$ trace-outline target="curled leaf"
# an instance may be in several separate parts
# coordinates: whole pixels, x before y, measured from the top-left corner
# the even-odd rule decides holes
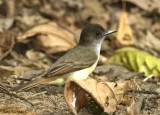
[[[125,67],[131,70],[131,71],[144,72],[146,76],[148,76],[152,74],[153,76],[157,76],[160,75],[160,59],[157,58],[152,56],[151,55],[141,51],[134,48],[128,47],[124,48],[123,48],[119,50],[117,50],[116,54],[115,54],[108,59],[111,62],[116,62],[123,63]]]
[[[87,98],[87,94],[84,90],[74,83],[69,81],[69,82],[66,83],[64,91],[64,96],[67,103],[67,104],[71,110],[75,115],[77,115],[77,111],[78,111],[88,102]]]
[[[120,22],[119,21],[119,26],[117,34],[116,38],[117,36],[117,43],[124,46],[129,45],[135,44],[134,43],[135,41],[134,40],[133,33],[128,21],[128,17],[126,12],[124,10],[121,15]]]
[[[23,40],[30,37],[34,37],[38,38],[36,40],[35,38],[33,42],[36,49],[39,49],[49,54],[54,53],[65,51],[66,51],[72,48],[76,45],[76,43],[74,39],[74,35],[70,32],[53,22],[48,22],[50,23],[41,24],[34,27],[30,29],[23,34],[20,35],[16,38],[19,40]]]
[[[90,96],[96,103],[98,103],[101,108],[103,108],[104,112],[111,113],[112,113],[117,110],[116,109],[117,105],[121,102],[121,100],[123,97],[124,93],[130,89],[128,81],[122,82],[116,82],[118,83],[110,82],[98,81],[92,78],[89,78],[85,80],[76,80],[67,82],[65,86],[64,92],[64,96],[67,104],[74,114],[77,115],[77,111],[81,108],[89,101],[88,97]],[[81,96],[79,95],[77,94],[81,94]],[[85,91],[80,91],[83,90]],[[77,88],[78,87],[80,88]],[[82,106],[79,106],[80,105]]]

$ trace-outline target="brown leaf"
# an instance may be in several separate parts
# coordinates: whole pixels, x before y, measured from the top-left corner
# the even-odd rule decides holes
[[[128,81],[117,81],[116,83],[114,82],[104,82],[112,89],[116,99],[118,102],[118,104],[121,103],[122,99],[123,99],[123,95],[130,90],[131,90],[130,82]]]
[[[138,0],[140,1],[136,0],[125,0],[132,3],[136,5],[145,10],[150,11],[158,11],[156,12],[160,13],[160,4],[159,0]]]
[[[107,58],[104,56],[100,55],[98,63],[100,65],[106,64],[107,62]]]
[[[102,7],[101,2],[100,2],[96,0],[84,0],[84,6],[85,8],[80,12],[81,14],[82,19],[85,20],[90,19],[88,18],[92,17],[91,20],[92,23],[97,23],[101,25],[106,25],[106,21],[109,21],[109,15],[110,14],[106,13],[106,11],[104,7]]]
[[[103,79],[107,81],[113,81],[124,80],[128,80],[136,76],[144,76],[144,74],[139,72],[131,72],[123,66],[121,64],[111,63],[108,62],[107,64],[99,66],[97,66],[93,72],[95,74],[101,76],[97,78],[99,79]]]
[[[37,115],[33,112],[29,112],[31,111],[26,110],[23,108],[21,108],[13,106],[0,106],[0,114],[3,115]]]
[[[13,47],[15,43],[15,39],[16,35],[14,32],[6,31],[2,33],[0,33],[0,61],[6,56],[9,54]]]
[[[35,51],[31,49],[32,50],[28,50],[26,53],[26,57],[30,60],[34,60],[35,61],[41,59],[45,57],[45,54],[41,52]]]
[[[78,111],[88,102],[87,97],[87,93],[74,83],[69,81],[69,82],[66,83],[64,90],[64,94],[65,100],[67,103],[67,104],[71,110],[75,115],[77,115],[77,111]]]
[[[34,43],[36,49],[39,49],[49,54],[54,53],[66,51],[74,47],[76,44],[74,40],[74,35],[70,32],[53,22],[48,22],[50,23],[41,24],[34,27],[30,29],[23,34],[18,36],[17,39],[19,40],[23,40],[29,37],[36,36],[37,39],[34,39],[33,43]]]
[[[33,78],[34,77],[40,77],[38,76],[44,72],[42,69],[36,69],[28,65],[29,66],[23,65],[19,65],[15,67],[9,66],[2,66],[1,64],[0,69],[1,74],[0,72],[0,78],[3,77],[9,77],[9,76],[13,78],[15,78],[16,76],[16,80],[17,78],[24,79],[22,78],[27,79],[28,79],[28,80]],[[16,81],[17,83],[24,82],[23,80],[17,80]],[[11,79],[7,79],[7,81],[10,81]],[[12,79],[12,81],[13,80],[15,79]],[[12,75],[14,76],[11,76]]]
[[[141,39],[140,44],[146,46],[148,50],[149,49],[152,49],[158,51],[156,52],[160,52],[160,44],[159,46],[160,42],[159,38],[155,37],[150,31],[147,31],[147,34],[145,39]]]
[[[6,68],[4,67],[6,66],[0,66],[0,78],[5,77],[7,77],[14,74],[13,70]]]
[[[123,98],[124,92],[125,94],[127,90],[128,92],[129,87],[128,86],[129,82],[118,82],[120,83],[108,82],[98,81],[92,78],[89,78],[85,80],[76,80],[67,82],[65,87],[64,94],[65,100],[69,107],[75,115],[77,114],[77,105],[79,105],[84,106],[86,102],[88,102],[86,98],[88,98],[87,94],[89,94],[92,98],[96,102],[103,108],[105,112],[110,113],[114,113],[112,112],[116,111],[116,106],[117,108],[118,103],[120,103],[122,98]],[[81,96],[78,97],[78,96],[74,94],[78,94],[79,90],[76,89],[77,85],[82,89],[84,90],[83,94],[81,90]],[[77,100],[81,100],[81,101],[78,102]],[[81,97],[80,99],[78,98]],[[81,104],[79,103],[80,102],[81,102]],[[80,109],[79,107],[78,110]],[[83,105],[82,103],[83,102]]]
[[[135,41],[134,40],[133,33],[128,21],[127,11],[126,13],[123,9],[123,12],[122,12],[119,24],[118,32],[117,33],[117,37],[116,35],[117,39],[117,43],[121,46],[122,44],[124,46],[129,45],[133,45]]]
[[[9,66],[0,66],[0,68],[2,75],[0,75],[2,77],[12,75],[23,76],[25,72],[27,72],[31,69],[29,67],[25,67],[25,66],[20,65],[15,67]]]
[[[128,115],[139,115],[140,113],[141,107],[142,109],[144,97],[142,95],[136,102],[135,98],[133,98],[131,102],[129,107],[127,107],[127,111]]]

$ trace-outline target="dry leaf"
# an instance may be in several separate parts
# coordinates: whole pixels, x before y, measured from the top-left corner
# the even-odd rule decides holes
[[[31,49],[32,50],[28,50],[26,53],[26,57],[30,60],[36,60],[34,61],[42,59],[45,57],[45,54],[41,52],[35,51]]]
[[[99,66],[97,66],[93,72],[94,74],[99,75],[101,76],[97,78],[101,78],[100,79],[102,78],[106,80],[107,81],[116,81],[124,79],[122,80],[128,80],[136,76],[144,76],[144,73],[140,72],[132,72],[130,71],[120,64],[112,63],[107,62],[107,64]]]
[[[122,99],[123,99],[123,95],[130,90],[131,90],[131,86],[129,85],[131,85],[129,81],[117,81],[116,83],[114,82],[105,82],[113,91],[116,99],[118,102],[118,104],[121,103]]]
[[[140,111],[143,105],[144,96],[143,98],[143,96],[141,97],[136,101],[134,97],[131,102],[129,107],[127,107],[127,111],[128,115],[140,115]]]
[[[67,82],[65,86],[64,92],[64,96],[67,103],[67,104],[71,110],[75,115],[77,115],[77,111],[78,111],[88,102],[87,99],[87,93],[85,93],[85,91],[80,88],[80,87],[73,83],[69,82]]]
[[[135,44],[134,43],[135,41],[134,40],[133,33],[128,21],[128,17],[126,12],[124,10],[121,15],[120,22],[119,21],[119,26],[117,34],[116,38],[117,36],[117,43],[124,46],[129,45]]]
[[[15,33],[10,31],[5,31],[7,32],[0,33],[0,61],[9,54],[13,47],[15,43],[15,39],[16,35]]]
[[[20,65],[15,67],[7,66],[0,66],[1,69],[2,67],[1,71],[3,72],[1,76],[0,77],[3,77],[13,75],[17,75],[14,77],[17,77],[22,76],[20,77],[24,76],[24,74],[30,70],[32,70],[28,67],[25,67],[25,66]],[[5,71],[4,72],[4,70],[5,70]]]
[[[106,64],[107,62],[107,58],[104,56],[100,55],[98,63],[100,65]]]
[[[100,2],[96,0],[84,0],[84,6],[85,8],[80,12],[81,14],[81,16],[83,20],[87,20],[91,17],[92,17],[91,20],[92,23],[97,23],[101,25],[106,25],[106,21],[110,20],[109,19],[109,16],[104,7],[102,7],[101,2]]]
[[[160,42],[159,38],[155,37],[150,31],[147,31],[147,34],[145,39],[141,39],[140,44],[146,46],[148,50],[149,49],[152,49],[158,51],[156,52],[160,52],[160,44],[159,46]]]
[[[160,4],[159,0],[125,0],[132,3],[136,5],[145,10],[150,11],[157,11],[157,13],[160,13]]]
[[[0,66],[0,78],[5,77],[7,77],[14,74],[13,70],[6,68],[4,67],[6,66]]]
[[[18,36],[17,39],[19,40],[23,40],[29,37],[36,36],[37,39],[33,39],[35,40],[33,42],[37,50],[38,49],[39,49],[49,54],[54,53],[66,51],[72,48],[76,45],[74,38],[74,35],[70,32],[53,22],[49,22],[44,24],[38,25],[30,29],[23,34]]]
[[[37,70],[34,68],[28,67],[24,65],[19,65],[15,67],[7,66],[2,66],[1,64],[0,69],[0,73],[1,71],[0,78],[3,77],[7,77],[13,75],[15,75],[11,77],[17,77],[15,78],[19,77],[17,78],[31,79],[33,77],[37,77],[44,72],[42,69],[37,69]],[[17,80],[18,83],[21,81]]]
[[[64,95],[66,102],[67,103],[69,107],[75,115],[77,115],[77,110],[81,109],[76,107],[78,106],[76,105],[81,105],[81,107],[84,106],[88,99],[88,95],[92,97],[92,99],[100,105],[100,107],[104,109],[104,112],[111,113],[112,113],[115,111],[117,106],[119,102],[120,103],[122,98],[123,98],[124,93],[130,89],[128,86],[129,82],[119,82],[121,83],[108,82],[98,81],[92,78],[89,78],[85,80],[76,80],[67,82],[64,91]],[[81,96],[78,97],[77,95],[79,91],[77,87],[79,86],[79,87],[84,90],[83,94],[81,90]],[[81,97],[79,102],[76,100],[79,100],[79,97]],[[80,101],[81,103],[81,104],[79,103]]]
[[[17,107],[13,106],[0,106],[0,114],[3,115],[37,115],[33,112],[31,112],[22,108]]]

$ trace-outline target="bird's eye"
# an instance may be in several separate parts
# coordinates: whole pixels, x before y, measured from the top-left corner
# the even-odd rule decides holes
[[[96,36],[100,36],[101,33],[97,31],[96,34]]]

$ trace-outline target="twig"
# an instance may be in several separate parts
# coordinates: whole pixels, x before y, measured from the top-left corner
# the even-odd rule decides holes
[[[8,90],[7,89],[6,87],[1,84],[0,85],[0,89],[2,89],[3,90],[5,94],[12,96],[16,98],[20,98],[19,99],[24,101],[32,105],[33,106],[34,106],[31,102],[24,98],[17,95],[13,93]],[[0,93],[2,93],[1,91]]]
[[[25,78],[17,78],[17,80],[27,81],[31,81],[31,79]]]
[[[146,77],[143,81],[144,82],[145,82],[152,78],[153,76],[154,75],[150,75]]]
[[[140,86],[137,84],[136,80],[137,76],[135,77],[134,78],[134,83],[137,87],[140,91],[141,90]]]
[[[32,98],[39,95],[47,93],[47,91],[42,91],[44,92],[40,92],[30,96],[29,98]]]
[[[159,95],[160,97],[160,94],[159,93],[155,91],[151,91],[141,90],[132,90],[131,92],[141,93],[146,94],[153,94],[158,96]]]

